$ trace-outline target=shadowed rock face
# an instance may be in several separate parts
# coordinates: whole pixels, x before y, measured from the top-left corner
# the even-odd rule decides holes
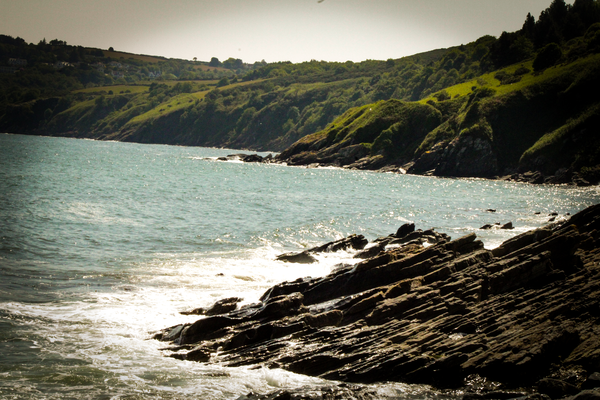
[[[363,383],[390,381],[432,384],[438,387],[461,387],[474,376],[502,383],[506,388],[521,386],[557,387],[555,379],[579,389],[589,374],[600,369],[600,211],[600,204],[580,212],[564,223],[528,232],[509,240],[494,250],[486,250],[473,234],[453,240],[432,231],[403,231],[404,238],[393,235],[376,240],[379,253],[352,266],[342,266],[326,277],[301,279],[276,285],[262,296],[261,302],[218,315],[205,317],[192,324],[175,326],[161,331],[154,338],[172,342],[173,357],[220,363],[228,366],[259,365],[340,381]],[[383,244],[398,242],[402,247],[386,251]],[[417,237],[428,237],[429,247],[423,247]],[[577,369],[582,372],[568,376],[565,372]]]

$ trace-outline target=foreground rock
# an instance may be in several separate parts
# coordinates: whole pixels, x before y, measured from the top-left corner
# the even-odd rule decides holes
[[[252,365],[278,368],[337,381],[364,383],[391,381],[431,384],[439,388],[464,388],[466,398],[508,398],[525,395],[512,389],[525,388],[525,393],[539,392],[554,398],[575,395],[583,389],[593,390],[599,382],[593,376],[600,368],[600,204],[578,213],[565,222],[519,235],[490,251],[472,234],[453,240],[432,231],[413,231],[408,227],[375,243],[382,251],[352,266],[342,266],[326,277],[300,279],[279,284],[268,290],[258,303],[163,330],[154,338],[172,343],[172,356],[182,359],[221,363],[228,366]],[[424,235],[435,239],[425,241]]]

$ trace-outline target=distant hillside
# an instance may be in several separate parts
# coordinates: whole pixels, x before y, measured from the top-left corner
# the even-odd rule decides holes
[[[58,40],[29,45],[21,39],[0,35],[0,131],[21,133],[156,143],[283,151],[282,158],[294,163],[320,163],[373,169],[402,167],[412,172],[450,176],[492,176],[531,171],[540,173],[532,180],[543,181],[539,174],[563,176],[562,180],[577,179],[584,171],[590,180],[595,173],[595,156],[580,146],[579,136],[594,141],[587,133],[577,136],[573,131],[590,131],[595,121],[595,92],[583,82],[593,82],[594,58],[600,47],[600,4],[598,0],[577,0],[570,6],[562,0],[556,0],[536,19],[528,14],[521,30],[496,37],[484,36],[471,43],[397,59],[339,63],[314,60],[302,63],[280,62],[247,64],[238,59],[199,61],[177,60],[72,46]],[[480,159],[467,151],[465,146],[483,146]],[[575,97],[565,104],[564,99],[578,90],[591,100]],[[567,150],[557,150],[564,141]],[[16,58],[21,64],[11,65]]]
[[[136,54],[117,51],[105,50],[101,50],[104,57],[117,60],[120,59],[132,59],[152,63],[156,63],[168,60],[168,59],[164,57],[141,55]]]
[[[599,182],[600,174],[600,98],[597,93],[600,83],[600,54],[594,54],[566,64],[553,66],[537,74],[532,69],[532,61],[509,67],[464,84],[451,87],[419,102],[383,101],[350,110],[321,131],[303,138],[279,155],[278,159],[293,165],[319,164],[361,169],[403,170],[410,173],[461,177],[497,177],[533,171],[532,180],[539,182],[564,183],[574,181],[580,184]],[[520,81],[507,84],[498,78],[520,76]],[[465,94],[463,89],[470,86]]]

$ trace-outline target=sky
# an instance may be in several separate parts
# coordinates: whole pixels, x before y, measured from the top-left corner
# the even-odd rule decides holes
[[[536,19],[552,0],[0,0],[0,34],[20,37],[30,43],[55,39],[63,40],[70,44],[144,54],[191,60],[209,61],[213,56],[222,61],[233,56],[249,63],[264,60],[268,62],[289,61],[296,63],[313,59],[338,62],[395,59],[431,50],[469,43],[484,35],[498,36],[504,31],[512,32],[520,29],[529,11]]]

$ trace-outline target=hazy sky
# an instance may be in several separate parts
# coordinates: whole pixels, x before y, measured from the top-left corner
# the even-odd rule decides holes
[[[239,58],[246,62],[265,60],[298,62],[312,60],[339,61],[398,58],[416,53],[468,43],[486,34],[498,36],[504,31],[520,30],[528,11],[537,18],[552,0],[0,0],[0,34],[23,37],[27,42],[38,43],[42,38],[66,40],[68,44],[106,49],[111,46],[121,51],[177,58],[207,61],[214,57],[224,60],[230,57]]]

